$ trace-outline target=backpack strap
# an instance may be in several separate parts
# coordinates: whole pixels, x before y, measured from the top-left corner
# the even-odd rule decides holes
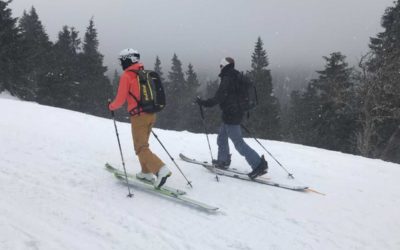
[[[137,97],[133,95],[133,94],[130,90],[130,88],[128,94],[136,101],[137,105],[137,106],[133,108],[133,109],[129,111],[129,114],[133,116],[134,115],[139,114],[139,116],[141,112],[140,109],[140,102]],[[140,78],[139,71],[140,70],[127,70],[134,73],[136,73]],[[139,84],[139,90],[140,88],[140,82]]]

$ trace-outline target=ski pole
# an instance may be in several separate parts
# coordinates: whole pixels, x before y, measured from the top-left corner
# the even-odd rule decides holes
[[[113,119],[116,135],[118,143],[120,153],[123,167],[124,169],[125,178],[127,185],[128,189],[128,193],[127,197],[132,197],[133,195],[130,190],[127,174],[125,166],[124,158],[123,155],[118,131],[115,118],[114,111],[110,111]],[[109,99],[109,103],[110,105],[110,101]]]
[[[192,188],[193,188],[192,183],[191,185],[191,181],[188,180],[178,165],[174,159],[167,150],[163,144],[158,137],[156,133],[152,130],[151,131],[152,133],[163,148],[166,152],[177,168],[186,180],[187,181],[187,185],[188,185]]]
[[[214,167],[215,170],[215,167],[213,163],[214,159],[212,153],[211,147],[209,139],[207,127],[206,128],[204,113],[202,105],[199,104],[200,111],[202,123],[203,125],[207,140],[210,154],[211,156],[211,160],[212,160],[211,162]],[[217,174],[216,175],[215,177],[218,182],[219,182],[219,178]]]
[[[288,177],[294,179],[294,178],[293,174],[288,171],[272,154],[261,144],[253,134],[247,127],[242,124],[241,125],[241,126],[247,133],[251,135],[260,146],[275,160],[281,168],[285,170],[288,174]]]

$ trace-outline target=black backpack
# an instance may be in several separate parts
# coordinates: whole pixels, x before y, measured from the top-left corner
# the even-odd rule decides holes
[[[137,74],[139,87],[140,98],[139,100],[131,93],[129,93],[135,100],[137,103],[137,107],[133,108],[130,112],[131,116],[132,115],[140,114],[142,112],[151,113],[155,113],[161,111],[165,107],[166,103],[166,98],[164,88],[162,84],[161,80],[159,76],[155,71],[149,70],[128,70]]]
[[[235,88],[236,90],[237,100],[237,104],[239,108],[239,110],[243,112],[247,112],[255,108],[258,102],[256,88],[252,81],[245,75],[244,76],[243,72],[239,74],[238,75]]]

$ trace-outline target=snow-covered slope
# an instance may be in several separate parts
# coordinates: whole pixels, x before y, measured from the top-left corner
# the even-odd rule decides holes
[[[127,189],[109,173],[104,170],[104,163],[109,162],[121,168],[120,158],[112,120],[99,118],[61,109],[43,106],[33,103],[0,98],[1,113],[0,124],[0,250],[27,249],[55,250],[62,249],[100,250],[119,249],[329,249],[400,249],[400,204],[399,165],[321,149],[273,141],[261,141],[282,164],[293,172],[297,180],[325,194],[295,192],[268,186],[221,177],[219,182],[215,181],[214,176],[201,167],[178,160],[179,153],[205,160],[210,159],[205,135],[185,132],[155,130],[186,175],[193,183],[194,189],[187,188],[185,181],[156,140],[151,138],[151,148],[173,169],[173,176],[168,180],[168,185],[186,190],[189,196],[219,207],[221,212],[216,214],[208,214],[164,198],[136,190],[132,199],[126,197]],[[139,170],[138,161],[133,152],[129,124],[118,123],[119,130],[128,171],[133,173]],[[270,163],[270,179],[286,181],[286,174],[274,161],[267,157]],[[242,170],[248,170],[245,160],[233,151],[233,166]],[[246,141],[260,153],[265,153],[251,138]],[[214,156],[216,151],[215,143],[216,135],[211,135]]]

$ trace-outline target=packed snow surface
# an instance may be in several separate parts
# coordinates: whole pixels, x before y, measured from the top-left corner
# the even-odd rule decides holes
[[[103,168],[107,161],[122,170],[121,160],[112,120],[18,100],[2,94],[0,98],[2,109],[0,120],[0,249],[80,250],[181,249],[392,249],[400,249],[400,165],[311,147],[275,141],[261,140],[262,144],[296,177],[293,182],[306,185],[326,195],[310,192],[299,192],[223,177],[217,182],[214,175],[202,167],[179,160],[179,153],[202,160],[211,160],[205,135],[155,129],[158,135],[187,177],[193,184],[193,189],[187,188],[185,180],[153,136],[150,141],[151,149],[158,154],[174,172],[166,185],[185,190],[191,198],[219,207],[219,212],[210,214],[167,198],[133,189],[134,198],[127,198],[127,187]],[[129,124],[117,122],[128,172],[135,173],[140,169],[138,160],[134,154]],[[247,142],[261,154],[265,154],[270,166],[269,179],[288,183],[287,174],[253,139],[247,138]],[[250,170],[244,159],[232,148],[232,166],[242,170]],[[216,155],[216,135],[211,135],[213,154]]]

